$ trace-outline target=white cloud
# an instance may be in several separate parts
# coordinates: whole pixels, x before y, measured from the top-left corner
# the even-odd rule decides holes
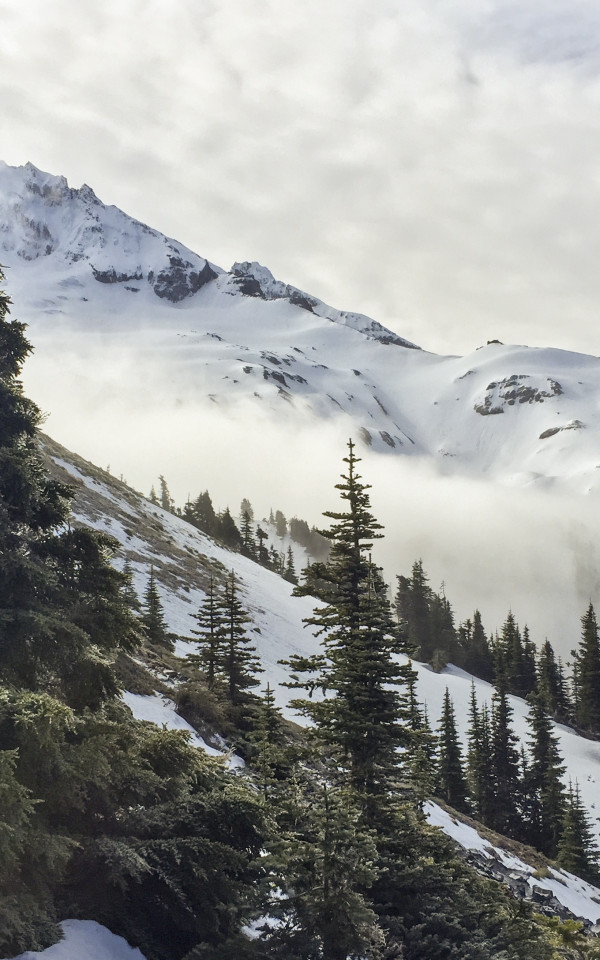
[[[545,4],[507,0],[391,3],[235,0],[226,4],[173,0],[168,5],[142,0],[92,5],[63,0],[52,3],[2,2],[0,109],[4,159],[65,174],[75,186],[88,181],[104,201],[113,202],[227,267],[236,259],[262,259],[277,275],[342,307],[367,312],[429,349],[463,353],[489,337],[598,352],[595,325],[600,279],[595,260],[600,230],[597,158],[600,152],[600,15],[591,0],[550,0]]]

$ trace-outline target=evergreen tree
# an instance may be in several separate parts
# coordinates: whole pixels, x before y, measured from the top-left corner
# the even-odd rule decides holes
[[[160,504],[163,509],[169,512],[174,512],[174,502],[171,497],[167,483],[163,475],[159,475],[160,493]]]
[[[279,924],[269,938],[272,955],[284,957],[318,957],[322,960],[345,960],[349,956],[375,959],[384,940],[376,916],[365,895],[376,875],[376,847],[373,839],[361,823],[360,809],[355,805],[352,794],[323,783],[303,796],[301,806],[296,809],[294,828],[275,845],[273,860],[279,874],[279,886],[287,892],[285,897],[275,896],[268,911],[279,919]]]
[[[156,578],[152,565],[144,597],[141,620],[148,640],[152,644],[173,648],[173,642],[168,633],[162,605],[156,584]]]
[[[397,577],[398,587],[396,598],[396,610],[399,622],[401,626],[406,650],[414,653],[415,658],[423,662],[428,662],[432,656],[435,648],[435,638],[431,635],[429,610],[431,593],[421,560],[417,560],[413,565],[411,578]]]
[[[600,642],[594,606],[590,603],[588,608],[582,619],[582,635],[577,657],[577,697],[575,707],[575,717],[577,725],[582,729],[594,733],[600,733]]]
[[[490,825],[499,832],[513,837],[517,836],[520,825],[520,811],[521,789],[519,770],[519,754],[516,747],[517,739],[510,726],[510,721],[513,711],[509,704],[504,678],[500,675],[492,701],[493,708],[491,730],[491,769],[493,788],[493,795],[490,814]]]
[[[233,570],[226,582],[223,595],[220,600],[219,615],[221,619],[220,631],[222,639],[222,669],[228,698],[233,705],[241,703],[247,691],[258,684],[257,674],[263,672],[256,651],[246,632],[246,624],[251,621],[239,598],[237,581]]]
[[[487,707],[485,703],[480,710],[478,705],[474,683],[472,682],[469,714],[470,720],[468,735],[467,766],[467,778],[468,788],[474,815],[478,819],[484,823],[489,823],[491,818],[492,804],[491,759],[490,727]]]
[[[189,657],[191,661],[199,663],[206,674],[207,684],[210,690],[214,688],[221,664],[223,633],[224,626],[222,605],[220,604],[213,575],[211,575],[208,591],[195,618],[198,624],[198,629],[191,632],[200,638],[196,641],[198,653]]]
[[[281,713],[276,705],[274,693],[268,683],[257,705],[253,728],[249,738],[253,748],[252,765],[257,773],[257,783],[265,801],[269,802],[276,798],[281,789],[285,789],[284,782],[285,775],[289,772],[289,760],[283,740],[283,723]]]
[[[459,643],[462,648],[462,664],[467,671],[480,678],[491,682],[494,677],[494,671],[492,655],[482,622],[480,611],[475,609],[472,620],[467,620],[459,629]]]
[[[283,574],[285,580],[296,585],[298,584],[298,579],[295,568],[293,552],[291,546],[288,546],[287,557]]]
[[[282,539],[287,535],[287,522],[285,517],[281,510],[276,510],[274,517],[274,521],[276,528],[276,536]]]
[[[565,811],[564,790],[561,780],[565,768],[559,753],[557,740],[553,730],[552,722],[546,713],[544,699],[540,693],[529,695],[530,710],[528,719],[531,729],[531,736],[529,744],[531,759],[524,777],[524,791],[527,815],[523,819],[523,839],[553,859],[556,855]]]
[[[546,711],[553,717],[561,722],[566,722],[570,719],[571,709],[568,699],[565,680],[560,662],[557,662],[551,643],[546,639],[540,650],[537,666],[537,690],[543,698]]]
[[[323,635],[322,654],[311,658],[291,657],[289,664],[293,671],[291,685],[310,690],[318,687],[328,694],[323,700],[297,700],[295,706],[314,721],[316,736],[333,754],[349,785],[361,795],[366,808],[387,792],[394,781],[398,763],[397,747],[406,743],[408,738],[404,723],[405,708],[399,688],[403,685],[402,670],[392,658],[398,647],[397,632],[392,619],[385,584],[370,558],[371,542],[380,536],[381,526],[370,512],[369,486],[363,483],[356,469],[358,461],[354,453],[354,444],[349,440],[346,472],[336,486],[346,507],[340,511],[328,511],[323,514],[334,522],[325,534],[332,542],[329,561],[322,569],[323,589],[316,594],[324,603],[308,621]]]
[[[141,605],[133,583],[133,568],[130,560],[126,557],[123,567],[123,585],[122,592],[124,599],[131,610],[135,613],[141,612]]]
[[[256,541],[257,539],[256,556],[257,562],[268,568],[271,566],[270,559],[270,555],[265,545],[265,542],[267,538],[267,533],[258,524],[256,531]]]
[[[597,886],[600,881],[600,853],[593,838],[587,814],[580,797],[578,784],[574,790],[570,782],[567,796],[558,851],[557,861],[562,868]]]
[[[457,810],[467,812],[467,788],[463,768],[461,752],[456,726],[454,708],[447,686],[443,702],[443,708],[438,731],[438,755],[436,789],[436,794]]]
[[[119,647],[131,649],[137,642],[134,620],[123,596],[123,576],[108,563],[116,544],[108,536],[83,529],[71,529],[67,521],[72,490],[50,479],[43,466],[37,448],[37,430],[42,416],[35,404],[24,395],[19,377],[23,364],[31,350],[21,322],[8,320],[10,299],[0,291],[0,681],[17,688],[50,692],[76,707],[95,706],[115,695],[118,689],[111,663]]]
[[[252,559],[256,559],[257,552],[251,515],[249,511],[245,510],[241,515],[240,534],[241,532],[241,552],[246,556]]]
[[[232,550],[240,550],[242,546],[242,537],[238,528],[230,512],[228,507],[217,517],[216,532],[217,538],[221,540],[225,546]]]
[[[215,535],[217,530],[217,518],[213,506],[211,498],[208,491],[203,491],[192,503],[188,502],[185,506],[183,514],[183,518],[188,522],[192,524],[202,531],[210,536]]]

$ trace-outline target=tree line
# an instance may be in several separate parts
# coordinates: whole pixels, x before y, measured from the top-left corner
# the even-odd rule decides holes
[[[411,577],[398,576],[395,605],[405,652],[422,662],[428,662],[438,671],[450,662],[480,678],[505,687],[507,692],[525,698],[533,694],[540,696],[548,713],[557,721],[569,724],[587,736],[600,737],[600,642],[596,614],[591,601],[581,620],[581,635],[577,647],[571,651],[570,673],[557,655],[547,638],[538,650],[531,639],[527,625],[522,630],[510,610],[501,630],[487,636],[479,610],[457,628],[451,605],[445,595],[435,593],[429,585],[421,560],[413,564]]]
[[[242,498],[237,522],[228,506],[220,512],[215,511],[210,493],[206,489],[193,500],[189,498],[182,509],[176,506],[163,474],[159,478],[159,494],[152,486],[149,497],[151,502],[176,515],[233,551],[238,552],[265,567],[274,571],[295,585],[298,581],[293,552],[290,544],[286,551],[278,550],[273,542],[268,548],[269,533],[259,523],[255,523],[254,511],[248,498]],[[308,558],[319,560],[326,556],[328,548],[326,539],[304,520],[294,517],[288,521],[282,511],[270,509],[269,524],[275,531],[275,537],[282,539],[289,535],[290,539],[305,549]]]

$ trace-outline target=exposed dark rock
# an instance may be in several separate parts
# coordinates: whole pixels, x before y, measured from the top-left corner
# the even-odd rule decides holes
[[[546,439],[559,433],[568,430],[575,430],[583,428],[583,423],[578,420],[574,420],[565,425],[551,428],[544,431],[539,435],[539,439]]]
[[[95,279],[99,282],[109,284],[125,282],[134,280],[138,281],[144,278],[139,270],[132,274],[117,272],[113,266],[107,270],[103,271],[96,269],[92,263],[91,268]]]
[[[551,378],[546,378],[545,389],[527,382],[532,379],[527,375],[514,375],[501,381],[488,383],[487,392],[483,401],[474,405],[475,411],[482,415],[487,415],[503,413],[505,406],[512,406],[517,403],[542,403],[546,400],[561,395],[563,390],[560,384]]]
[[[178,302],[195,293],[207,283],[216,278],[216,274],[206,261],[202,270],[196,270],[189,261],[184,261],[179,255],[169,255],[169,268],[161,271],[157,276],[153,288],[156,295],[161,298],[174,302]]]

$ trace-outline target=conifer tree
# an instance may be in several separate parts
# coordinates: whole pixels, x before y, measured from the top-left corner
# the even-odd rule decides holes
[[[531,730],[529,745],[531,759],[524,776],[524,793],[526,807],[523,826],[523,839],[551,858],[556,857],[565,810],[564,789],[561,778],[565,768],[559,753],[557,738],[554,733],[552,723],[545,710],[545,701],[541,694],[535,693],[529,695],[530,710],[528,720]]]
[[[556,660],[553,648],[550,642],[546,639],[540,650],[537,666],[537,690],[544,700],[546,711],[553,717],[561,722],[567,722],[571,714],[571,707],[569,703],[564,675],[560,663]]]
[[[437,733],[438,745],[438,754],[436,788],[436,794],[457,810],[467,812],[467,787],[464,774],[460,746],[456,727],[454,707],[447,687],[446,687],[441,718]]]
[[[252,559],[256,559],[256,544],[250,511],[246,510],[241,515],[240,531],[241,537],[241,550],[244,555]]]
[[[287,551],[287,557],[283,574],[284,579],[289,582],[294,584],[298,584],[298,578],[296,574],[293,552],[290,544]]]
[[[332,543],[328,564],[322,565],[320,583],[313,582],[317,598],[324,602],[307,622],[315,626],[323,638],[321,655],[309,658],[291,657],[289,664],[293,671],[290,685],[310,690],[316,687],[328,693],[323,700],[297,700],[295,706],[314,721],[317,737],[335,754],[336,762],[345,773],[347,783],[361,795],[366,808],[389,790],[398,766],[397,746],[408,742],[404,724],[405,708],[400,690],[403,683],[402,669],[393,661],[393,654],[398,650],[398,641],[383,580],[369,557],[373,540],[380,537],[381,526],[370,512],[369,487],[358,474],[353,442],[349,440],[346,472],[336,486],[347,509],[323,513],[334,522],[325,534]]]
[[[594,606],[590,603],[588,608],[582,619],[582,634],[577,656],[577,696],[575,706],[575,719],[577,724],[581,729],[595,733],[600,733],[600,642]]]
[[[256,531],[256,539],[257,543],[256,550],[256,561],[267,568],[271,567],[269,550],[264,546],[268,536],[265,530],[258,524]]]
[[[248,737],[253,747],[252,765],[257,770],[257,783],[265,801],[271,801],[284,786],[284,779],[289,767],[289,762],[283,740],[281,712],[276,705],[274,693],[269,682],[256,708],[253,730]]]
[[[279,886],[287,891],[286,897],[276,896],[270,906],[270,913],[279,918],[279,925],[270,936],[271,948],[278,943],[282,952],[273,951],[275,956],[318,957],[322,960],[345,960],[349,956],[375,959],[384,940],[374,912],[365,895],[376,876],[376,848],[373,838],[362,826],[360,808],[356,806],[352,793],[332,787],[325,782],[319,784],[303,797],[301,806],[297,808],[292,829],[275,847],[273,858],[280,876]]]
[[[274,521],[276,528],[276,535],[280,538],[284,538],[287,534],[287,522],[285,516],[281,510],[276,510],[274,517]]]
[[[221,665],[223,634],[223,610],[219,600],[213,575],[211,575],[207,593],[195,617],[198,624],[198,630],[192,629],[191,633],[200,638],[196,641],[198,653],[189,657],[191,661],[199,663],[206,674],[206,681],[210,690],[214,689]]]
[[[153,566],[151,566],[148,582],[144,596],[141,620],[147,637],[150,643],[160,646],[173,647],[173,642],[169,636],[161,602],[156,583],[156,579]]]
[[[467,765],[467,777],[468,789],[474,815],[483,823],[489,823],[491,818],[492,798],[490,726],[486,703],[479,709],[474,683],[472,682],[469,713],[470,721],[468,736]]]
[[[130,609],[136,613],[140,613],[141,605],[138,596],[133,584],[133,569],[130,559],[126,557],[123,567],[123,596]]]
[[[204,491],[193,502],[189,502],[184,506],[183,518],[188,522],[192,524],[202,531],[210,536],[215,535],[217,526],[217,520],[210,495],[208,491]]]
[[[233,570],[226,582],[219,606],[221,619],[222,653],[221,662],[228,698],[234,706],[242,701],[247,691],[259,683],[257,676],[262,670],[255,648],[246,632],[246,624],[251,621],[240,600],[237,581]]]
[[[574,787],[569,783],[558,851],[557,861],[561,867],[589,882],[596,885],[600,882],[600,852],[594,840],[591,830],[587,813],[581,801],[578,784]]]
[[[509,703],[504,678],[500,675],[492,701],[493,707],[491,729],[491,770],[493,786],[493,795],[490,816],[490,825],[499,832],[514,837],[518,834],[520,823],[520,811],[521,789],[519,766],[519,754],[516,746],[517,738],[512,730],[510,723],[513,711]]]
[[[217,519],[216,530],[216,535],[229,549],[236,550],[240,550],[242,546],[242,537],[228,507],[224,511],[220,513]]]
[[[459,642],[462,649],[462,664],[467,671],[480,678],[491,682],[494,676],[494,672],[492,655],[482,622],[480,611],[476,609],[473,615],[473,620],[467,620],[459,629]]]
[[[174,502],[171,497],[167,482],[164,476],[160,474],[159,478],[160,490],[160,504],[163,509],[169,512],[174,512]]]

